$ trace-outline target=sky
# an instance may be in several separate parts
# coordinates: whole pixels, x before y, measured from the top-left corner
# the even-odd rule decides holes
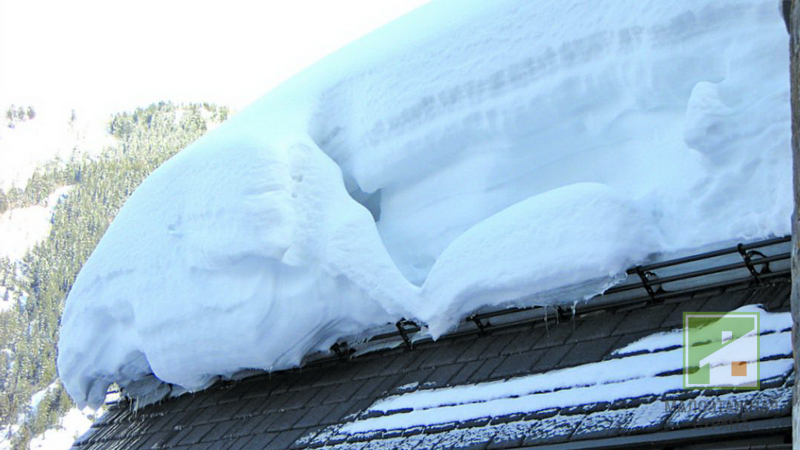
[[[0,0],[0,108],[6,109],[9,104],[41,106],[52,105],[105,114],[165,100],[181,102],[209,101],[241,109],[280,83],[331,52],[427,2],[429,0],[341,0],[334,2],[322,0],[263,1],[241,0],[212,1],[200,0],[71,0]]]

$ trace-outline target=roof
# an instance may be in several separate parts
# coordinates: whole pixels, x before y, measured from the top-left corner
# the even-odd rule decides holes
[[[657,446],[678,442],[734,442],[783,444],[791,434],[790,415],[792,372],[791,346],[785,328],[762,331],[762,353],[761,388],[755,391],[685,390],[674,383],[681,371],[659,366],[676,347],[669,344],[670,332],[681,325],[683,311],[730,311],[746,304],[762,304],[766,311],[789,311],[790,283],[775,279],[769,284],[734,287],[665,300],[577,313],[574,318],[557,317],[476,333],[340,360],[318,362],[301,369],[218,383],[205,391],[187,394],[136,410],[123,402],[113,406],[73,448],[84,450],[113,448],[211,450],[314,448],[358,449],[407,448],[512,448],[543,445],[547,448],[604,448]],[[612,366],[653,373],[645,378],[649,394],[613,375]],[[453,396],[472,402],[470,407],[452,403]]]

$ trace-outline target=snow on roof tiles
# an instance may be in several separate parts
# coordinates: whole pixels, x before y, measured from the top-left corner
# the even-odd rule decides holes
[[[187,394],[133,411],[123,403],[112,408],[74,448],[92,450],[116,445],[129,449],[178,448],[190,450],[272,448],[381,449],[423,448],[480,449],[563,443],[573,448],[646,436],[652,440],[689,436],[693,439],[723,439],[731,430],[716,425],[745,419],[753,437],[765,433],[781,434],[787,431],[792,379],[782,322],[788,309],[789,283],[778,284],[681,299],[624,311],[608,311],[545,327],[541,322],[500,330],[485,337],[477,334],[417,345],[413,350],[391,349],[343,361],[313,363],[303,369],[252,377],[234,382],[222,382],[202,392]],[[642,338],[675,328],[671,316],[686,311],[734,310],[742,304],[764,303],[779,314],[764,314],[766,323],[772,322],[762,338],[776,341],[763,347],[762,390],[741,392],[685,390],[673,382],[671,367],[648,367],[673,351],[655,347],[626,356],[614,355],[614,351]],[[437,423],[415,423],[407,420],[397,429],[384,426],[353,428],[354,424],[372,423],[394,417],[413,417],[417,407],[432,407],[426,401],[449,392],[464,393],[444,400],[453,403],[476,401],[473,414],[459,418],[440,415]],[[636,361],[643,391],[598,390],[600,396],[575,396],[592,382],[588,368],[595,368],[595,383],[620,381],[599,368],[604,365],[625,365],[625,360]],[[533,399],[518,411],[490,409],[487,392],[522,400],[526,386],[544,398],[556,396],[578,400],[544,404]],[[609,346],[594,346],[593,330],[605,323],[617,324],[604,332],[615,342]],[[631,331],[623,324],[651,314],[661,319],[648,321],[644,330]],[[699,437],[689,434],[696,429],[706,433]],[[509,371],[514,364],[524,369]]]

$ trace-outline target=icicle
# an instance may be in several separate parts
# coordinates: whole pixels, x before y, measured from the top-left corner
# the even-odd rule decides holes
[[[546,306],[544,306],[544,312],[545,312],[544,316],[544,320],[546,331],[546,335],[549,336],[549,332],[548,313],[548,307]]]
[[[576,309],[578,301],[577,300],[572,303],[571,308],[572,313],[571,318],[572,325],[573,329],[573,333],[574,332],[576,328],[575,321],[576,313]]]

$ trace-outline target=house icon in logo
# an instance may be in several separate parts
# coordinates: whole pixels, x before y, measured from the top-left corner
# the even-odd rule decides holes
[[[759,317],[757,312],[733,313],[684,313],[684,388],[708,388],[755,389],[759,388]]]

